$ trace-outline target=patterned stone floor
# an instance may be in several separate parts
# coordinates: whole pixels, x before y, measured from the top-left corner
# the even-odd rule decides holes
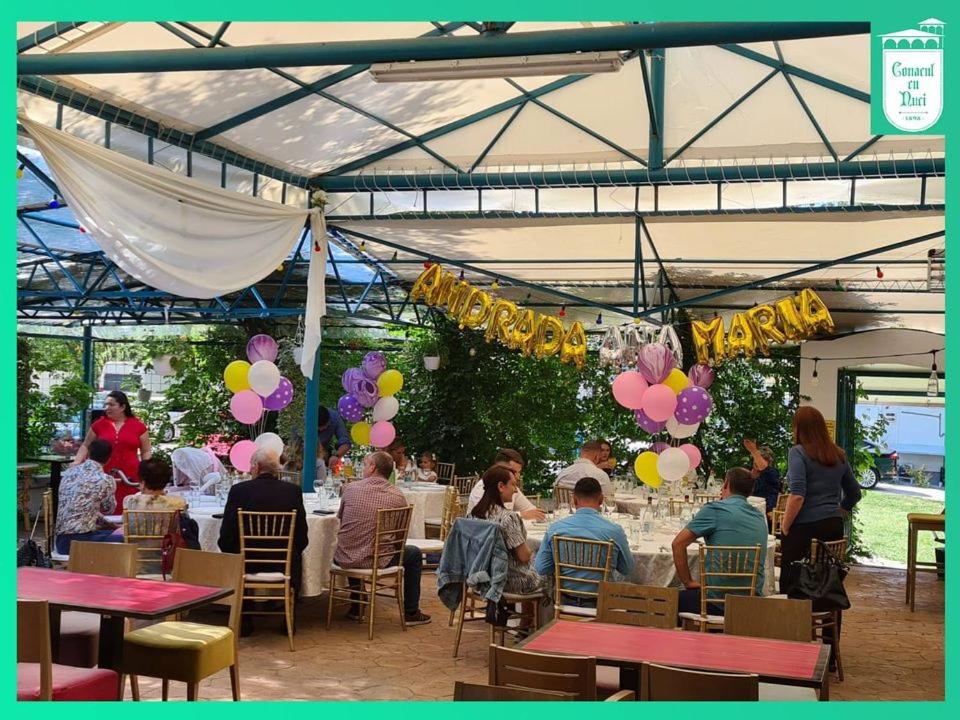
[[[423,576],[423,609],[433,616],[433,623],[401,631],[395,606],[378,609],[374,641],[368,641],[366,627],[345,619],[343,610],[336,611],[331,632],[324,629],[325,602],[315,598],[300,605],[296,651],[291,653],[273,618],[259,618],[256,633],[240,641],[241,686],[244,700],[425,700],[450,698],[455,680],[485,683],[488,633],[483,622],[466,626],[459,659],[451,658],[455,630],[447,626],[447,614],[436,597],[434,575]],[[853,606],[844,616],[842,651],[846,681],[832,684],[831,700],[942,700],[944,696],[944,585],[928,574],[919,577],[917,612],[910,614],[904,603],[904,571],[855,567],[846,582]],[[201,683],[200,699],[230,699],[230,686],[226,671]],[[142,677],[141,690],[144,699],[159,699],[159,683]],[[172,683],[171,698],[185,699],[185,686]]]

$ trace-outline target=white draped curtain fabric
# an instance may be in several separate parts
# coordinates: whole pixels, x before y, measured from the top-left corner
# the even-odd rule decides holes
[[[183,297],[208,299],[251,286],[273,272],[290,255],[309,216],[312,237],[304,321],[304,344],[301,367],[304,376],[312,378],[315,355],[320,344],[321,318],[325,313],[325,278],[327,254],[326,225],[320,210],[296,209],[208,185],[134,159],[20,116],[19,121],[32,137],[56,179],[59,189],[77,218],[109,258],[130,275],[151,287]]]

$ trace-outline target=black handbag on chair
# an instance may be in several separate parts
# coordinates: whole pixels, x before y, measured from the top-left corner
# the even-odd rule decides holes
[[[819,612],[848,609],[851,604],[844,587],[843,582],[848,572],[848,567],[837,557],[828,551],[820,553],[815,562],[809,556],[800,561],[794,561],[788,569],[787,584],[787,596],[792,599],[808,599],[812,601],[812,611]]]

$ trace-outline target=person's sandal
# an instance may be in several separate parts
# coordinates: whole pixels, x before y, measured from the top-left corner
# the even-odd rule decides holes
[[[405,614],[404,621],[406,625],[423,625],[431,622],[431,617],[418,610],[416,613],[410,614]]]

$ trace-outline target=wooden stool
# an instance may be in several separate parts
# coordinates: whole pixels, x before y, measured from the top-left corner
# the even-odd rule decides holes
[[[944,570],[938,562],[917,561],[917,538],[920,531],[945,532],[945,514],[931,514],[911,513],[907,515],[908,523],[907,574],[906,591],[906,601],[910,606],[910,611],[913,612],[915,607],[916,581],[917,572],[935,572]]]

